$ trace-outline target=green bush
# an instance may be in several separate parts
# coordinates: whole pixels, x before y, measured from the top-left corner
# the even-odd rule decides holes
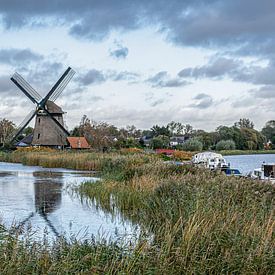
[[[192,138],[187,141],[182,145],[182,149],[185,151],[201,151],[203,149],[203,145],[201,141],[196,138]]]
[[[219,141],[216,145],[216,150],[220,151],[223,150],[235,150],[236,146],[234,141],[232,140],[223,140]]]

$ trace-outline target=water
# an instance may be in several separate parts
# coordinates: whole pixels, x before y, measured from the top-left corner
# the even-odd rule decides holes
[[[260,168],[263,162],[268,163],[275,163],[275,154],[257,154],[255,155],[244,155],[228,156],[224,156],[224,157],[228,163],[229,162],[232,168],[236,168],[240,170],[241,173],[246,174],[250,171],[254,170],[256,168]]]
[[[108,240],[119,240],[124,237],[130,238],[136,234],[139,229],[129,221],[122,219],[119,215],[113,216],[92,204],[83,203],[74,193],[68,191],[68,185],[75,184],[79,184],[84,181],[94,181],[98,179],[90,177],[88,174],[78,173],[65,169],[48,169],[39,167],[25,166],[20,164],[4,163],[0,163],[0,216],[2,223],[8,227],[14,224],[20,225],[24,228],[31,224],[32,230],[37,238],[42,238],[45,233],[51,238],[60,236],[61,235],[67,238],[75,237],[80,240],[89,239],[91,236],[104,238]]]

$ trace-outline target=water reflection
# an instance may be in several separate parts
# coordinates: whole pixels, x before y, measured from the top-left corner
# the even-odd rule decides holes
[[[4,223],[8,226],[12,225],[14,222],[22,228],[31,223],[33,230],[41,237],[44,233],[47,227],[49,236],[55,237],[64,236],[68,238],[72,236],[76,236],[81,239],[89,238],[92,236],[104,235],[108,238],[114,240],[126,236],[135,235],[137,231],[136,226],[132,225],[129,221],[123,220],[121,216],[114,216],[102,210],[99,206],[83,204],[79,198],[66,191],[67,186],[73,184],[78,184],[87,180],[91,181],[96,180],[87,175],[79,174],[63,169],[45,169],[38,167],[30,167],[19,164],[14,164],[0,163],[0,218],[2,215]]]
[[[63,182],[56,182],[49,178],[43,179],[45,178],[41,178],[41,172],[34,172],[32,176],[36,177],[34,184],[35,202],[35,209],[38,214],[45,220],[45,222],[55,235],[56,237],[60,237],[60,235],[55,227],[52,222],[48,219],[48,215],[58,209],[61,205],[62,196],[62,192]]]

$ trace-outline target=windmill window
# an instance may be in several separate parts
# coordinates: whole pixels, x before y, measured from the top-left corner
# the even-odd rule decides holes
[[[38,133],[38,138],[37,136],[38,140],[40,137],[40,133]]]
[[[39,117],[38,122],[40,125],[40,119]]]

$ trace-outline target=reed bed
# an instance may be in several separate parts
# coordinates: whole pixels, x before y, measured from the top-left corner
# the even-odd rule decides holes
[[[153,155],[150,156],[146,154],[137,152],[126,153],[122,151],[121,152],[111,153],[85,152],[52,151],[28,151],[16,150],[15,152],[9,153],[0,152],[0,161],[17,163],[21,163],[25,165],[46,167],[47,168],[64,168],[77,170],[100,171],[104,169],[108,169],[114,166],[125,166],[132,163],[134,164],[137,162],[148,162],[152,159],[157,157]]]
[[[153,163],[142,164],[135,167],[135,173],[125,173],[118,181],[115,174],[102,175],[102,181],[94,184],[85,183],[78,190],[82,196],[101,207],[106,211],[115,213],[117,209],[128,219],[140,224],[145,232],[149,232],[154,236],[153,241],[140,252],[145,261],[150,261],[147,267],[149,271],[154,267],[156,273],[178,274],[182,273],[193,274],[203,274],[207,273],[222,274],[274,274],[275,268],[274,254],[275,244],[274,231],[275,227],[274,210],[274,202],[275,188],[270,184],[231,177],[227,177],[220,173],[214,173],[188,166],[182,166],[166,165],[157,161]]]
[[[83,161],[96,163],[93,169],[100,169],[102,180],[94,183],[85,182],[74,191],[84,200],[97,205],[107,212],[115,214],[119,211],[124,217],[141,226],[141,233],[135,247],[113,243],[91,241],[83,243],[75,241],[69,244],[61,240],[49,247],[46,242],[34,243],[27,238],[20,240],[13,234],[0,229],[0,274],[7,274],[139,274],[274,274],[275,268],[274,254],[275,248],[275,228],[274,209],[275,186],[242,178],[227,177],[220,173],[213,173],[187,165],[179,166],[164,163],[156,157],[140,153],[118,154],[81,153],[81,157],[74,153],[56,156],[57,160],[45,161],[53,156],[53,152],[49,157],[46,153],[42,156],[14,156],[13,160],[25,160],[27,165],[34,161],[38,165],[60,165],[62,158],[67,158],[74,164]]]

